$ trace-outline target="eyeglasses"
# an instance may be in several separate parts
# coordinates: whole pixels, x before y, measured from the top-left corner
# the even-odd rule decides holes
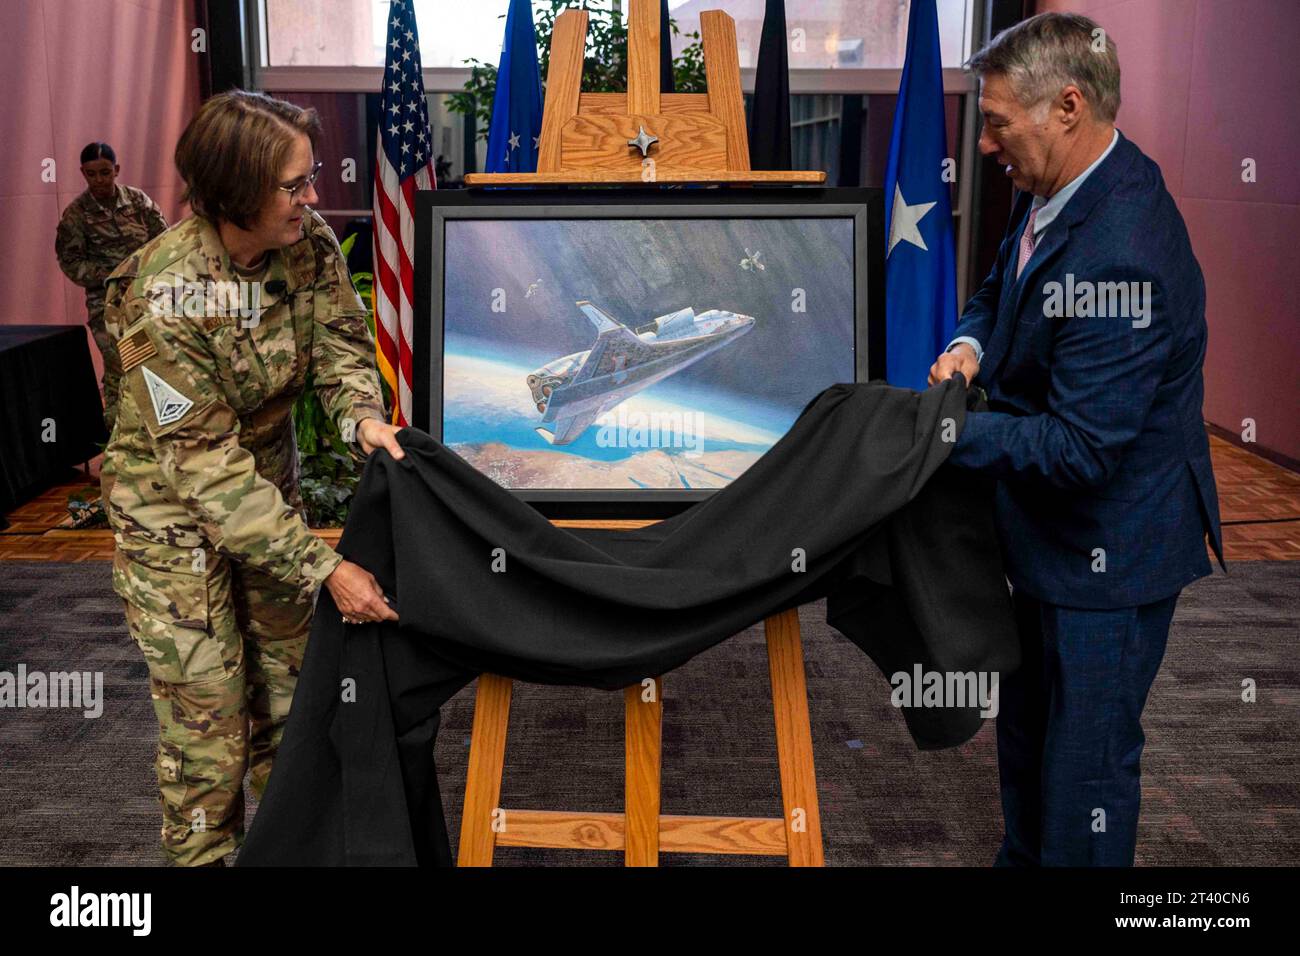
[[[277,185],[276,188],[281,191],[288,193],[293,200],[297,199],[310,187],[314,184],[323,166],[323,161],[317,161],[314,164],[310,173],[295,184],[289,186]]]

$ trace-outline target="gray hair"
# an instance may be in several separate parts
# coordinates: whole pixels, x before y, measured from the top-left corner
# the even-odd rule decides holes
[[[1044,13],[1032,17],[1002,31],[968,61],[967,67],[981,77],[991,73],[1006,76],[1017,99],[1026,106],[1034,106],[1054,98],[1065,86],[1073,84],[1082,92],[1098,119],[1113,123],[1120,104],[1120,70],[1115,43],[1097,23],[1083,15],[1064,13]]]

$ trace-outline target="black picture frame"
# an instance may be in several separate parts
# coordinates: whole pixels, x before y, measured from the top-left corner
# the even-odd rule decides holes
[[[853,218],[854,226],[855,379],[861,381],[884,377],[884,271],[885,251],[883,190],[874,188],[760,187],[742,188],[621,188],[613,189],[527,188],[417,191],[416,195],[414,283],[413,425],[442,440],[442,397],[446,223],[468,219],[715,218]],[[556,518],[657,518],[672,515],[713,493],[705,489],[510,489],[545,515]]]

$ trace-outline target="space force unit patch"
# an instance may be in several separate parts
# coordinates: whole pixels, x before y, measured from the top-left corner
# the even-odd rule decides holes
[[[194,405],[191,401],[160,377],[145,367],[142,371],[154,409],[158,424],[164,426],[179,420]]]

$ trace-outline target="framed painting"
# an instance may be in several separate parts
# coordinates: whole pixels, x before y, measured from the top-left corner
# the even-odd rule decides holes
[[[552,516],[663,516],[730,483],[782,437],[810,399],[829,385],[878,375],[872,360],[883,356],[883,213],[878,189],[769,189],[543,190],[433,191],[416,193],[414,422],[487,475]]]

